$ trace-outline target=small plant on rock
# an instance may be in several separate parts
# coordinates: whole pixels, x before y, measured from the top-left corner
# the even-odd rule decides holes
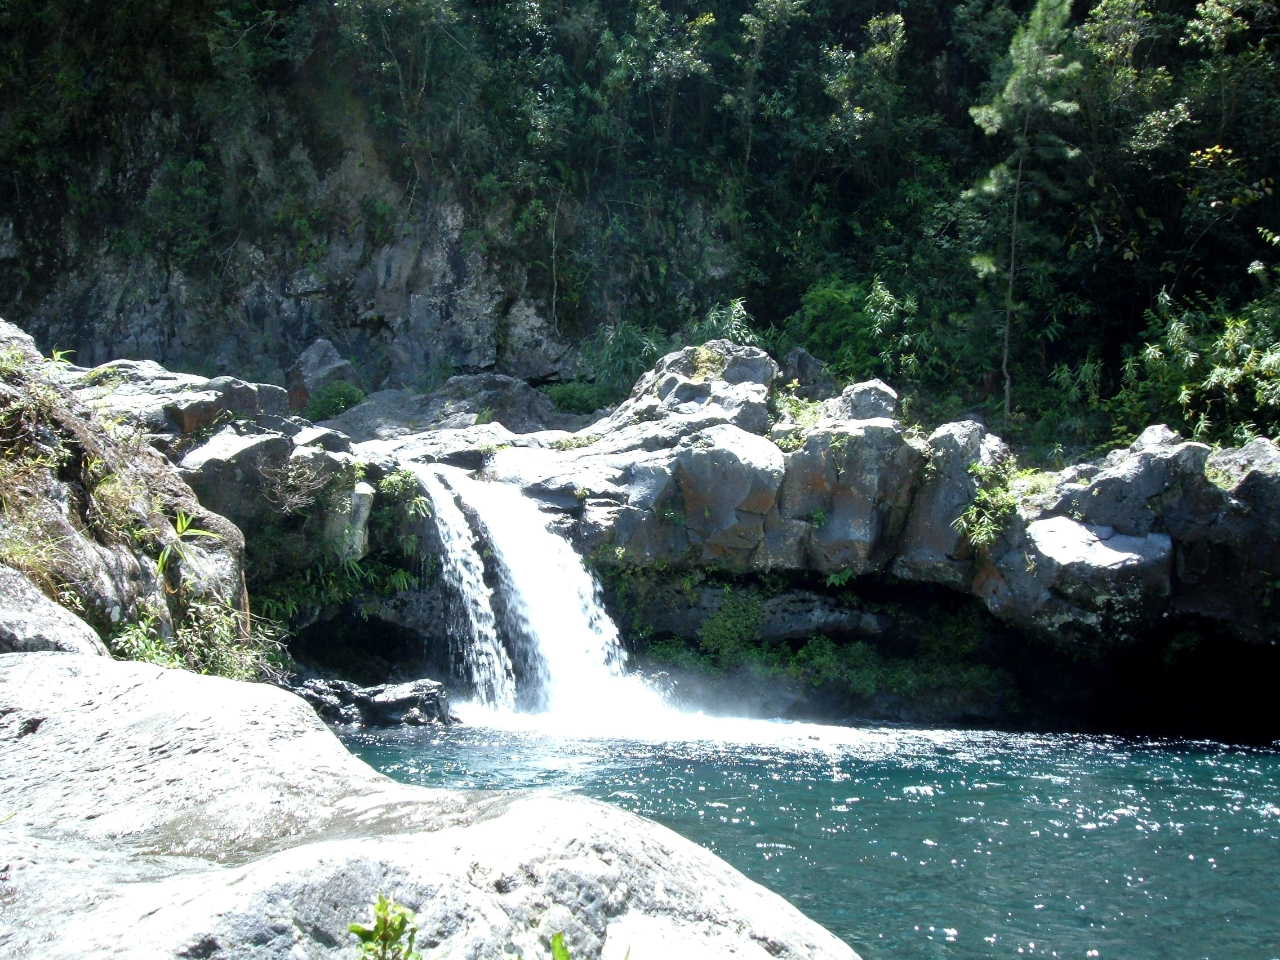
[[[969,472],[978,481],[978,489],[972,503],[953,523],[953,527],[976,548],[985,549],[994,544],[1004,530],[1006,522],[1016,509],[1018,501],[1017,496],[1011,488],[1011,483],[1016,473],[1016,461],[1010,457],[989,465],[974,463],[970,465]]]
[[[360,942],[360,957],[366,960],[421,960],[421,954],[414,948],[418,932],[413,911],[380,894],[375,905],[372,925],[350,923],[349,930]]]
[[[161,551],[157,560],[157,568],[160,575],[164,578],[172,558],[176,553],[180,560],[187,560],[187,555],[184,541],[199,537],[220,539],[217,533],[192,526],[195,518],[179,510],[174,525],[174,530],[177,539],[166,545]]]

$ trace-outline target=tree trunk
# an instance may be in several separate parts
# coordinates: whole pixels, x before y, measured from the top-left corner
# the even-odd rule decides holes
[[[1009,369],[1011,330],[1014,307],[1014,297],[1016,272],[1020,193],[1023,180],[1024,165],[1028,147],[1027,136],[1029,128],[1030,112],[1026,111],[1024,118],[1011,212],[1009,259],[1006,292],[1005,319],[1003,333],[1002,360],[1002,372],[1004,383],[1004,419],[1007,426],[1011,418],[1011,377]]]

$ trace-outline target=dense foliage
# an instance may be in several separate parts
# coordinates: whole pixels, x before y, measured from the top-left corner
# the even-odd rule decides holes
[[[441,185],[463,193],[475,216],[472,241],[496,258],[525,264],[548,316],[587,339],[599,383],[620,385],[678,330],[716,304],[744,298],[761,342],[775,350],[804,343],[846,378],[878,374],[951,413],[982,407],[1023,440],[1084,445],[1158,418],[1221,440],[1280,429],[1274,233],[1280,222],[1272,185],[1280,162],[1280,8],[1270,0],[959,0],[524,0],[175,0],[135,2],[4,0],[0,19],[0,209],[11,210],[27,255],[12,276],[27,289],[76,246],[67,238],[109,230],[123,250],[159,250],[175,264],[216,274],[238,237],[270,238],[302,260],[318,255],[332,230],[332,212],[308,206],[306,185],[289,182],[290,158],[300,145],[319,166],[337,164],[352,129],[366,131],[403,190],[397,204],[371,194],[363,208],[371,232],[385,236]],[[261,150],[275,150],[280,176],[264,176]]]

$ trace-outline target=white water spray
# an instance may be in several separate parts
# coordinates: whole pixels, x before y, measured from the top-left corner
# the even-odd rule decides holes
[[[442,468],[411,464],[432,503],[432,515],[428,522],[433,523],[442,548],[442,575],[459,600],[463,616],[451,626],[450,637],[456,641],[455,654],[466,668],[478,698],[488,706],[509,710],[516,705],[516,685],[512,663],[499,638],[492,606],[492,592],[485,583],[483,561],[479,553],[471,527],[451,491],[442,480]]]
[[[639,677],[624,675],[626,657],[616,627],[601,603],[598,585],[568,541],[549,528],[547,519],[534,502],[509,483],[476,481],[458,469],[436,465],[414,467],[436,507],[434,518],[444,552],[445,577],[467,611],[469,634],[462,654],[465,665],[473,674],[478,698],[485,706],[507,714],[518,704],[562,723],[599,725],[608,719],[667,711],[663,698]],[[468,516],[474,519],[491,559],[497,592],[485,585],[484,566]]]

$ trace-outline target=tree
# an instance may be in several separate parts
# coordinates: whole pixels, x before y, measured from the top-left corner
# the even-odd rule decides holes
[[[1052,194],[1057,190],[1049,175],[1055,161],[1072,158],[1079,152],[1054,131],[1057,119],[1077,113],[1079,104],[1062,96],[1081,67],[1060,51],[1068,36],[1069,0],[1038,0],[1026,23],[1016,32],[1009,48],[1008,77],[1003,88],[990,103],[970,108],[971,116],[990,137],[1002,133],[1010,139],[1011,153],[994,167],[969,196],[984,195],[1008,207],[1001,364],[1004,387],[1004,415],[1007,422],[1011,414],[1010,342],[1017,302],[1016,292],[1019,270],[1019,247],[1023,225],[1024,195],[1030,188]],[[994,256],[988,254],[974,260],[980,275],[998,272]]]

